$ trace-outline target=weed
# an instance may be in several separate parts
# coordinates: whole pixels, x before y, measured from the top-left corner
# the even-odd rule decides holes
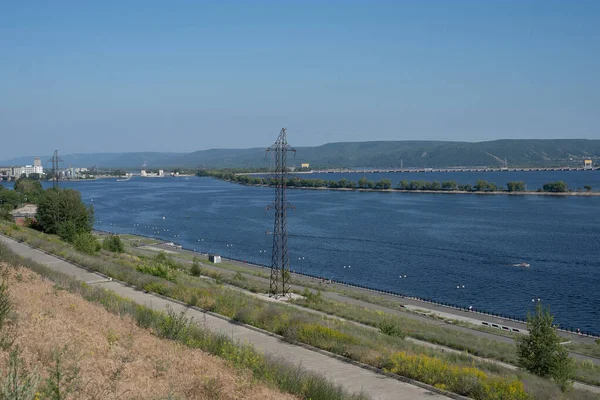
[[[185,311],[183,311],[178,314],[167,304],[167,315],[163,318],[162,318],[157,327],[158,333],[159,336],[167,339],[175,340],[183,338],[186,334],[188,327],[192,322],[193,319],[188,318]]]
[[[6,372],[2,374],[2,380],[0,383],[0,398],[10,400],[33,400],[36,396],[36,392],[39,382],[39,376],[35,371],[30,372],[23,366],[23,362],[20,356],[20,350],[16,346],[10,353]]]
[[[47,399],[54,400],[63,400],[69,397],[71,393],[75,392],[78,387],[79,381],[79,369],[75,364],[65,365],[64,356],[66,352],[66,348],[61,349],[54,349],[52,352],[53,365],[47,370],[49,375],[43,384],[42,391],[45,395]]]

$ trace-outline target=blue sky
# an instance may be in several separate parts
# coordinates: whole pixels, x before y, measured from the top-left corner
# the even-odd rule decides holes
[[[504,138],[600,138],[600,1],[490,1],[324,1],[37,1],[0,1],[0,159],[23,155],[49,154],[57,147],[61,153],[135,151],[189,151],[211,148],[265,147],[274,141],[281,127],[287,126],[291,143],[300,146],[342,141],[431,139],[477,141]]]

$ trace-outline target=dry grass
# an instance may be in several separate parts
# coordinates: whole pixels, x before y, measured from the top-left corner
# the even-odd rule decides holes
[[[30,370],[35,369],[45,377],[47,369],[52,365],[52,351],[63,351],[65,367],[75,366],[80,369],[77,390],[71,397],[79,399],[165,399],[169,398],[202,399],[294,399],[292,395],[284,394],[254,381],[250,373],[232,368],[223,360],[172,341],[157,338],[150,331],[139,328],[130,317],[121,318],[106,311],[102,306],[90,303],[78,296],[62,290],[57,290],[54,285],[28,269],[21,268],[17,271],[9,269],[10,290],[14,305],[14,316],[18,325],[18,337],[15,344],[20,347],[24,361]],[[4,365],[8,357],[8,352],[2,351],[0,355],[0,365]]]

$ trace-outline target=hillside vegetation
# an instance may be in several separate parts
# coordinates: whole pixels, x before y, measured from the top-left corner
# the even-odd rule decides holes
[[[567,166],[583,166],[583,158],[594,159],[596,165],[600,160],[600,140],[568,139],[546,140],[520,140],[508,139],[483,142],[417,141],[381,141],[332,143],[311,147],[295,147],[298,151],[296,157],[289,160],[289,164],[299,166],[303,162],[311,163],[311,167],[323,168],[352,167],[377,167],[381,168],[400,167],[402,162],[404,167],[433,168],[464,166],[482,166],[497,167],[502,166],[505,158],[509,166],[536,167]],[[270,163],[265,157],[265,146],[248,149],[218,149],[202,150],[189,153],[159,153],[155,152],[79,154],[61,156],[66,164],[88,167],[98,165],[102,167],[140,168],[146,160],[150,168],[165,167],[246,168],[269,167]],[[10,165],[30,163],[33,157],[22,157],[0,163]],[[294,136],[290,135],[290,143],[294,146]]]

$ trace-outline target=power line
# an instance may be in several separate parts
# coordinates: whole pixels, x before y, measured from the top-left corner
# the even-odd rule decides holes
[[[271,267],[270,288],[269,296],[277,298],[283,296],[288,296],[290,292],[290,278],[287,225],[287,208],[295,208],[288,203],[286,197],[287,167],[286,163],[287,157],[287,152],[297,153],[287,142],[286,129],[282,128],[276,141],[273,145],[266,149],[266,153],[273,152],[275,157],[275,167],[272,173],[271,180],[274,184],[275,188],[275,201],[265,209],[275,209],[275,214],[273,234],[272,259]]]
[[[53,188],[55,189],[59,187],[58,181],[59,175],[59,163],[63,163],[63,160],[59,158],[58,154],[58,150],[55,150],[52,157],[46,162],[51,162],[52,164],[53,178]]]

